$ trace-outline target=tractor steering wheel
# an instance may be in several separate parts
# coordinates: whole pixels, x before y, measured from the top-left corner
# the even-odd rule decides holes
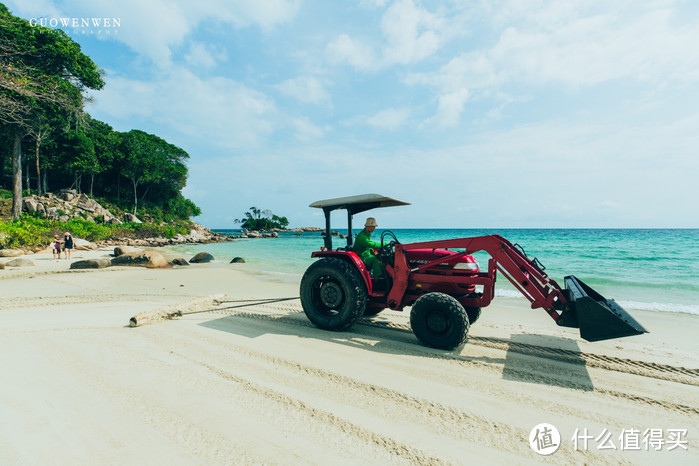
[[[393,246],[397,243],[394,241],[389,241],[391,242],[382,245],[379,250],[379,255],[383,255],[387,256],[393,253]]]
[[[400,244],[396,236],[391,230],[387,230],[381,233],[381,244],[380,251],[385,254],[391,254],[394,244]],[[385,238],[388,237],[392,238],[391,242],[385,243]]]

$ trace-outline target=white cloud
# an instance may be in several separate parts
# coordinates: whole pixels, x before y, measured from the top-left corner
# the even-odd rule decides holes
[[[314,141],[322,138],[324,134],[323,129],[314,124],[306,117],[299,118],[295,118],[291,121],[291,125],[294,129],[296,133],[296,138],[302,141]]]
[[[227,61],[228,58],[225,49],[216,46],[212,44],[206,44],[199,42],[192,42],[189,47],[189,51],[184,58],[187,63],[192,66],[206,69],[215,67],[219,63]]]
[[[377,59],[371,46],[357,39],[351,38],[348,34],[343,34],[339,36],[326,47],[326,54],[331,63],[346,63],[358,69],[367,70],[376,68],[379,64]]]
[[[460,52],[438,71],[408,74],[405,79],[406,84],[421,84],[437,88],[440,113],[433,120],[452,124],[464,107],[453,96],[468,93],[473,98],[510,86],[536,88],[554,84],[573,89],[577,89],[615,80],[627,79],[633,82],[660,85],[672,81],[681,84],[699,80],[699,49],[693,45],[699,42],[699,29],[665,7],[666,1],[640,9],[635,2],[618,3],[612,2],[596,3],[591,8],[589,2],[543,2],[537,7],[515,1],[501,3],[494,24],[501,29],[496,44]]]
[[[401,127],[408,119],[411,113],[409,109],[402,108],[404,109],[389,108],[381,111],[370,117],[366,121],[367,124],[381,129],[394,131]]]
[[[416,6],[412,0],[398,0],[387,9],[381,19],[381,27],[382,41],[375,41],[365,38],[355,38],[345,33],[341,34],[326,47],[326,54],[331,63],[345,63],[360,70],[369,70],[373,71],[397,64],[405,65],[418,62],[434,54],[444,42],[443,38],[445,21],[437,15]]]
[[[440,126],[445,127],[456,127],[459,122],[459,118],[462,111],[469,96],[469,92],[467,88],[462,88],[447,94],[442,94],[439,98],[439,103],[437,113],[433,118],[427,120],[427,123],[434,121]]]
[[[187,0],[181,0],[182,4],[188,5],[189,11],[206,11],[207,19],[214,20],[220,20],[232,23],[238,27],[258,26],[264,30],[268,30],[280,24],[291,20],[296,14],[300,5],[300,0],[269,0],[261,1],[239,0],[226,0],[208,1],[204,4]]]
[[[282,93],[293,97],[302,102],[318,104],[322,103],[325,104],[330,104],[330,97],[323,84],[318,78],[311,76],[303,76],[285,80],[275,87]]]
[[[381,23],[381,28],[386,40],[386,45],[383,52],[383,61],[387,64],[406,64],[419,61],[431,55],[438,50],[441,44],[439,33],[442,22],[440,18],[423,9],[417,8],[412,0],[401,0],[391,5],[382,18]]]
[[[136,52],[162,67],[170,66],[173,48],[182,44],[195,29],[212,24],[230,24],[237,28],[258,27],[266,31],[292,19],[298,11],[299,0],[267,0],[263,2],[256,2],[245,0],[209,0],[202,2],[186,0],[121,0],[117,2],[110,0],[74,0],[68,5],[63,5],[60,10],[50,3],[41,3],[46,13],[41,13],[38,6],[30,9],[23,6],[19,10],[41,14],[48,14],[72,17],[107,17],[120,19],[120,27],[110,38],[124,43]]]
[[[142,81],[121,77],[107,77],[105,89],[93,94],[95,98],[94,106],[99,119],[103,114],[112,117],[106,120],[120,119],[135,123],[134,119],[162,124],[175,134],[181,133],[197,140],[205,140],[210,145],[226,148],[237,148],[255,146],[276,128],[277,111],[273,102],[266,96],[231,79],[218,77],[202,79],[185,69],[179,69],[160,80]]]
[[[25,1],[9,0],[2,2],[6,5],[12,14],[23,17],[28,20],[33,19],[60,17],[62,12],[55,6],[51,0],[37,0],[29,2]]]

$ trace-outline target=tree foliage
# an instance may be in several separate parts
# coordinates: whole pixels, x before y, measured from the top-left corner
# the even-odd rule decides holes
[[[250,207],[249,211],[246,211],[243,219],[235,219],[234,223],[241,223],[244,229],[255,230],[286,229],[289,223],[288,218],[281,216],[274,215],[270,210],[262,210],[256,207]]]
[[[87,89],[101,89],[104,85],[101,69],[87,56],[81,52],[80,46],[63,31],[32,25],[24,19],[11,15],[5,5],[0,4],[0,121],[12,128],[13,209],[12,216],[16,219],[21,214],[22,191],[22,160],[21,140],[42,118],[46,112],[61,112],[68,115],[82,112],[84,100],[83,91]]]
[[[189,156],[185,151],[154,135],[136,129],[123,133],[83,112],[84,90],[103,88],[102,70],[80,50],[80,46],[62,31],[31,25],[25,20],[14,16],[0,2],[0,187],[13,186],[13,218],[18,218],[21,212],[22,190],[34,188],[38,193],[72,187],[79,192],[88,192],[124,209],[128,206],[136,215],[148,215],[155,221],[166,221],[176,218],[185,219],[202,213],[196,205],[181,195],[188,173],[185,163]]]

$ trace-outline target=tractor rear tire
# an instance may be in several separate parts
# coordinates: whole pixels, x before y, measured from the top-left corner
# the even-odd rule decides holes
[[[414,334],[424,345],[435,348],[447,350],[452,350],[463,344],[466,340],[469,327],[469,319],[464,307],[454,298],[444,293],[435,292],[422,295],[412,307],[410,318],[411,326]]]
[[[347,261],[335,258],[323,258],[311,265],[304,274],[300,286],[300,295],[303,308],[306,315],[311,322],[318,327],[325,330],[342,331],[348,329],[362,316],[366,308],[367,294],[366,289],[358,270]]]
[[[465,306],[464,308],[468,317],[469,323],[471,325],[475,323],[477,321],[481,314],[481,308],[479,307]]]

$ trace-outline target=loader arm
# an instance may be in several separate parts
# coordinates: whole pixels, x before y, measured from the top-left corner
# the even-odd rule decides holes
[[[495,271],[499,272],[512,283],[521,294],[530,301],[532,308],[543,308],[558,325],[580,329],[581,336],[588,341],[596,341],[646,333],[645,329],[614,301],[606,299],[574,276],[565,276],[566,289],[562,288],[546,274],[545,268],[538,260],[527,257],[523,249],[497,234],[477,237],[443,240],[406,244],[396,244],[394,268],[388,272],[393,276],[395,285],[389,294],[389,303],[401,302],[400,298],[405,293],[409,279],[419,280],[426,271],[449,258],[440,259],[409,269],[404,250],[425,248],[464,249],[463,255],[483,251],[491,256],[488,273],[478,278],[473,282],[484,286],[484,297],[482,305],[487,305],[494,294]]]

